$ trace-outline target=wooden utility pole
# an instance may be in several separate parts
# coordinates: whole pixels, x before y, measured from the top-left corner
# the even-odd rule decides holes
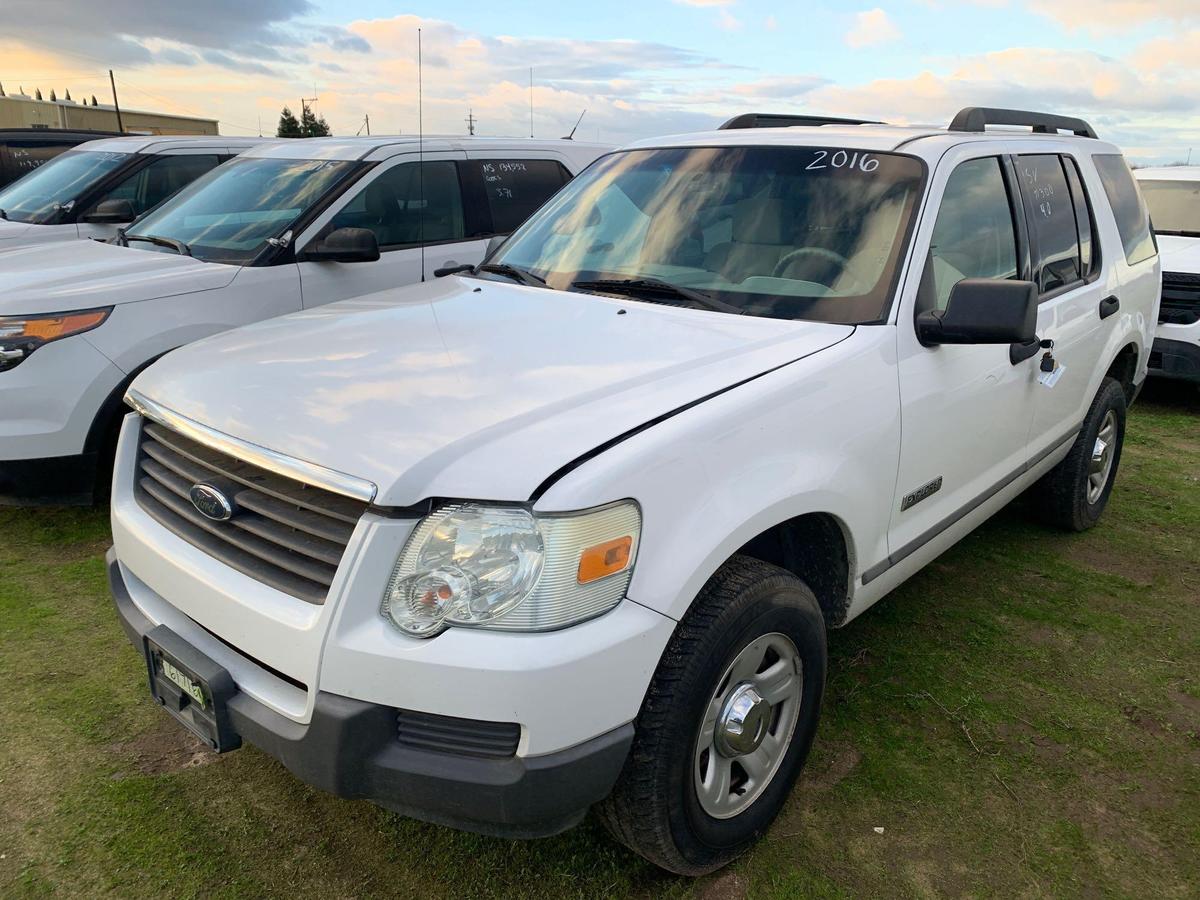
[[[123,134],[124,132],[121,112],[119,106],[115,84],[115,77],[111,68],[109,71],[114,107],[117,119],[118,131]]]
[[[465,120],[468,125],[468,132],[469,136],[474,136],[475,132],[475,125],[477,121],[473,114],[473,110],[469,110],[469,113]]]

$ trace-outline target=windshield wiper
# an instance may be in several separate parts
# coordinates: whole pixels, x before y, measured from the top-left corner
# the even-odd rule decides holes
[[[724,302],[702,292],[655,278],[645,277],[624,279],[610,279],[582,280],[572,283],[570,287],[581,290],[595,290],[605,292],[627,294],[636,298],[638,294],[666,294],[707,309],[739,315],[744,314],[744,310],[738,307]]]
[[[493,264],[484,264],[476,267],[475,271],[481,271],[506,276],[527,286],[540,287],[546,287],[546,281],[532,272],[506,263],[497,263]]]
[[[122,236],[126,242],[131,241],[142,241],[151,243],[156,245],[173,249],[180,255],[187,256],[192,256],[191,250],[187,244],[181,241],[171,238],[152,235],[130,235],[122,232]]]

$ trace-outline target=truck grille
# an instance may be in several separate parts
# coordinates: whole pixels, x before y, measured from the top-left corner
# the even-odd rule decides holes
[[[306,602],[322,605],[358,519],[368,504],[269,471],[213,449],[154,422],[144,420],[139,451],[139,474],[135,495],[138,504],[163,527],[237,571]],[[202,514],[189,498],[192,487],[201,482],[228,485],[226,492],[233,505],[233,516],[220,522]]]
[[[520,740],[520,725],[516,723],[491,722],[465,719],[399,709],[397,736],[400,744],[419,750],[491,758],[507,758],[515,755]]]
[[[1159,323],[1189,325],[1200,321],[1200,275],[1187,273],[1163,272],[1162,302],[1160,308]]]

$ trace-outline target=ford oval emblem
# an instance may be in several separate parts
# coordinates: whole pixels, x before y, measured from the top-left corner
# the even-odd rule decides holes
[[[231,500],[217,488],[210,484],[198,483],[189,490],[189,497],[194,507],[204,516],[215,521],[227,521],[232,517],[234,509]]]

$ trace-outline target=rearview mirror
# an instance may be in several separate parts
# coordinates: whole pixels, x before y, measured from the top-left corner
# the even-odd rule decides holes
[[[376,261],[381,257],[378,242],[374,233],[366,228],[344,227],[336,229],[308,246],[298,257],[301,261],[354,263]]]
[[[137,217],[132,203],[127,199],[109,199],[101,202],[92,210],[81,218],[83,222],[97,224],[129,224]]]
[[[1038,295],[1036,285],[1028,281],[970,278],[959,281],[952,290],[945,310],[927,311],[919,314],[916,321],[918,339],[926,346],[942,344],[1010,344],[1036,341]]]

